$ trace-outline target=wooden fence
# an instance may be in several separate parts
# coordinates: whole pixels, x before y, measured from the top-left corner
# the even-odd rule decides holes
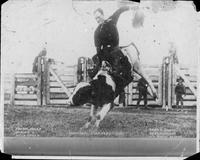
[[[91,68],[92,64],[90,59],[81,56],[78,60],[78,65],[68,66],[61,62],[50,62],[44,57],[38,59],[38,71],[36,74],[30,73],[18,73],[13,75],[8,78],[8,75],[4,77],[4,104],[25,105],[65,105],[67,100],[69,96],[72,92],[77,83],[81,81],[90,81],[87,70]],[[176,65],[170,61],[166,63],[167,59],[170,60],[170,57],[165,57],[161,66],[151,66],[143,65],[144,70],[147,75],[152,82],[158,94],[158,99],[154,100],[149,94],[148,97],[148,104],[153,105],[158,105],[164,108],[168,105],[168,107],[175,105],[175,96],[174,89],[176,84],[176,80],[179,75],[184,79],[186,87],[186,95],[184,98],[184,105],[189,106],[196,105],[196,97],[197,83],[196,68],[192,67],[187,67]],[[136,74],[134,77],[134,81],[125,88],[126,100],[126,105],[136,105],[138,98],[137,82],[139,77]],[[143,104],[143,101],[140,103]]]

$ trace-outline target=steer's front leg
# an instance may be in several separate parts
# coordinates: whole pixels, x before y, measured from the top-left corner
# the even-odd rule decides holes
[[[100,112],[96,115],[96,119],[95,126],[96,127],[98,128],[100,123],[104,118],[111,108],[111,105],[113,104],[109,103],[104,105],[103,106]]]
[[[95,121],[96,119],[95,115],[96,111],[96,106],[92,105],[91,107],[90,114],[88,121],[86,123],[82,128],[82,129],[86,129],[89,128],[90,124],[91,126],[92,121]]]

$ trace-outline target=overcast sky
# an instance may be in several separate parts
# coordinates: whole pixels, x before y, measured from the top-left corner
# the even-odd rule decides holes
[[[13,0],[5,3],[2,7],[2,21],[1,25],[2,29],[2,41],[1,45],[2,53],[2,63],[3,72],[31,72],[33,60],[41,50],[45,42],[47,42],[47,51],[48,57],[53,58],[58,61],[62,61],[68,65],[72,65],[77,63],[77,57],[84,56],[90,57],[95,54],[94,42],[93,37],[97,24],[92,14],[96,8],[101,7],[105,12],[105,16],[108,17],[119,7],[118,3],[110,1],[108,2],[87,2],[72,3],[68,0]],[[126,45],[133,41],[136,45],[141,53],[141,62],[144,64],[161,64],[163,56],[168,55],[169,42],[173,42],[176,44],[179,61],[184,64],[197,64],[197,55],[199,51],[196,12],[191,4],[192,3],[182,2],[176,6],[176,9],[169,11],[158,11],[158,13],[152,12],[150,2],[144,4],[145,2],[140,6],[145,15],[144,26],[140,28],[133,28],[131,21],[134,15],[133,11],[129,11],[122,14],[118,22],[118,26],[120,37],[120,45]],[[145,8],[149,5],[150,9]]]

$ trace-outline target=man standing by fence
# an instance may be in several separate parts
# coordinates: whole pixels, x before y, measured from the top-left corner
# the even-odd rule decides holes
[[[42,51],[35,57],[33,64],[32,72],[35,74],[39,73],[38,72],[38,64],[39,58],[45,57],[47,54],[46,48],[44,47]]]
[[[139,109],[139,106],[140,102],[142,99],[142,97],[144,101],[144,105],[147,110],[147,89],[148,85],[145,79],[144,78],[140,78],[138,82],[138,86],[139,96],[137,103],[137,109]]]
[[[176,106],[178,109],[179,103],[180,101],[181,104],[181,109],[183,109],[183,95],[187,94],[186,93],[185,90],[185,86],[183,84],[183,80],[181,77],[178,79],[178,83],[175,88],[176,100]]]

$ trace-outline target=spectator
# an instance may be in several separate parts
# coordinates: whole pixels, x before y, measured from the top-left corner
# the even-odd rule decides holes
[[[148,85],[145,79],[144,78],[140,78],[138,82],[138,86],[139,96],[137,103],[137,109],[139,106],[140,102],[142,99],[142,97],[144,101],[144,105],[147,110],[147,89]]]
[[[181,104],[181,108],[183,108],[183,94],[184,96],[186,92],[185,91],[185,86],[183,85],[183,81],[184,81],[181,77],[178,79],[178,83],[175,88],[176,99],[176,103],[177,109],[179,105],[179,101]]]
[[[46,48],[42,48],[44,49],[35,57],[33,64],[32,72],[35,74],[39,73],[38,72],[38,61],[40,57],[45,57],[47,53]]]

